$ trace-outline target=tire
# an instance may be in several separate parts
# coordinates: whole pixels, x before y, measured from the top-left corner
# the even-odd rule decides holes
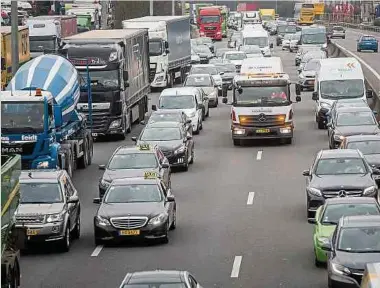
[[[292,139],[294,138],[284,138],[286,139],[282,139],[282,143],[288,145],[292,144]]]
[[[222,95],[223,97],[227,97],[228,92],[228,88],[226,88],[222,90]]]
[[[323,267],[323,265],[324,263],[319,261],[317,258],[316,254],[315,256],[314,263],[317,268],[319,268]]]
[[[239,139],[233,139],[233,142],[234,146],[241,146],[241,140]]]
[[[210,112],[209,108],[209,106],[207,112],[206,117],[209,117],[209,110]]]
[[[199,128],[199,130],[203,130],[203,122],[201,121]]]
[[[92,141],[90,145],[89,143],[90,146],[88,150],[88,165],[89,167],[92,163],[93,153],[93,143]],[[90,143],[90,142],[91,141],[87,142]]]
[[[217,97],[215,107],[218,107],[218,99]]]
[[[345,35],[344,37],[343,35],[342,39],[346,39]]]
[[[199,124],[198,122],[197,130],[193,132],[193,134],[198,135],[200,133]]]
[[[206,110],[202,110],[202,121],[205,121],[206,118],[205,111]]]
[[[132,129],[132,113],[129,113],[129,124],[128,122],[129,125],[126,129],[127,133],[130,133]]]
[[[75,227],[73,231],[73,238],[75,239],[79,239],[80,237],[81,226],[80,211],[79,212],[77,218]]]
[[[62,239],[60,245],[61,243],[61,251],[64,252],[68,252],[70,249],[71,240],[70,233],[70,223],[68,222],[66,226],[66,230],[64,235],[64,239]]]
[[[126,126],[126,118],[127,117],[123,116],[123,130],[121,134],[119,134],[120,140],[124,140],[126,139],[126,135],[128,132],[127,133],[128,128]]]
[[[218,97],[219,97],[223,95],[223,90],[218,90]]]
[[[176,214],[176,206],[174,209],[173,217],[173,221],[170,227],[170,230],[175,230],[176,228],[176,217],[177,219]]]
[[[182,169],[183,169],[183,171],[187,172],[189,168],[189,165],[188,158],[187,156],[186,163],[184,165]]]
[[[172,88],[174,86],[174,82],[173,75],[169,73],[168,76],[169,81],[168,86],[168,88]]]
[[[77,167],[83,169],[85,169],[88,165],[88,158],[89,154],[88,151],[89,147],[87,137],[85,137],[83,144],[83,156],[79,159],[78,160]]]
[[[373,53],[378,53],[378,49],[377,49],[373,51],[375,52]]]
[[[361,52],[361,50],[359,49],[357,49],[357,52]]]
[[[325,127],[324,123],[319,121],[320,122],[316,122],[318,123],[318,129],[322,130],[326,128]]]
[[[94,240],[95,246],[104,245],[104,241],[100,239],[95,237]]]
[[[190,160],[189,164],[193,164],[194,162],[194,148],[193,146],[191,153],[191,162]]]
[[[168,227],[166,233],[165,237],[161,239],[163,240],[161,242],[164,244],[168,244],[169,242],[169,240],[168,233],[170,229],[169,224],[168,222],[167,227]]]

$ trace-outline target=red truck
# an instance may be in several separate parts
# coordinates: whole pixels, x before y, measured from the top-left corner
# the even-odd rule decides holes
[[[203,37],[207,37],[220,41],[222,40],[222,21],[223,21],[220,9],[219,8],[211,7],[202,7],[201,9],[200,7],[199,15],[197,20],[199,24],[199,28],[200,36]]]
[[[240,12],[252,11],[256,11],[257,9],[257,5],[254,3],[239,3],[237,7],[237,11]]]

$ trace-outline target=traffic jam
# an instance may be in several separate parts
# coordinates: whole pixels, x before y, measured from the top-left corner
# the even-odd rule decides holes
[[[226,205],[214,210],[208,206],[226,196],[217,188],[228,184],[228,206],[235,206],[241,194],[237,183],[260,183],[261,187],[269,186],[279,169],[290,169],[288,183],[272,183],[272,190],[299,190],[303,196],[301,211],[280,210],[297,216],[298,220],[282,215],[299,231],[307,221],[310,233],[304,237],[309,255],[303,266],[311,263],[322,286],[331,288],[350,287],[379,287],[380,271],[380,127],[377,113],[369,105],[378,94],[367,86],[361,62],[355,57],[333,58],[328,51],[333,39],[346,39],[345,28],[341,26],[303,25],[308,16],[306,5],[298,18],[283,18],[273,8],[254,11],[230,11],[227,6],[198,5],[195,16],[149,16],[124,20],[121,29],[90,29],[62,37],[56,53],[41,52],[30,56],[12,77],[2,77],[1,109],[2,171],[2,222],[9,236],[2,241],[2,273],[7,287],[27,287],[24,279],[33,280],[33,263],[51,263],[50,257],[65,251],[53,261],[79,253],[80,249],[93,251],[92,258],[111,253],[99,266],[113,270],[113,258],[125,253],[130,262],[115,265],[125,273],[121,279],[96,283],[87,279],[67,281],[60,287],[115,287],[113,283],[125,288],[277,287],[269,280],[248,286],[234,282],[203,280],[196,271],[207,270],[200,262],[187,268],[164,260],[191,254],[208,253],[200,247],[181,255],[179,241],[199,241],[199,233],[210,233],[218,238],[201,238],[215,248],[231,237],[230,247],[250,238],[257,224],[265,231],[265,208],[257,213],[253,222],[235,210],[235,217],[248,224],[231,236],[227,227],[231,222],[220,224]],[[378,39],[364,34],[358,40],[357,51],[370,50],[377,54]],[[233,258],[231,277],[234,281],[244,271],[247,257],[241,253]],[[53,24],[47,15],[29,18],[31,31]],[[247,205],[259,205],[265,196],[256,191],[248,194]],[[154,267],[145,263],[135,266],[140,250],[146,260],[166,264]],[[78,258],[71,258],[78,260],[78,273],[93,269]],[[287,237],[286,229],[265,239],[271,244],[275,237]],[[309,164],[299,171],[296,160],[299,156]],[[316,133],[321,143],[308,143],[310,133]],[[307,142],[308,155],[297,154],[303,142]],[[38,281],[30,287],[58,287]],[[298,124],[302,116],[307,120],[307,128]],[[31,35],[30,41],[51,41]],[[305,184],[286,187],[301,179]],[[202,194],[190,193],[200,185]],[[279,209],[287,209],[285,200]],[[297,287],[286,282],[283,287]],[[61,265],[59,274],[68,267]],[[304,287],[315,284],[304,281]],[[269,164],[263,157],[272,157]],[[53,282],[63,281],[60,275]],[[194,18],[198,25],[194,33]],[[213,189],[212,195],[203,190]],[[251,277],[246,283],[255,283]],[[277,257],[274,251],[269,257]]]

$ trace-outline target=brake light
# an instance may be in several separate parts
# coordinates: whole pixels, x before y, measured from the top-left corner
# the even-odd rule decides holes
[[[294,111],[290,110],[289,115],[289,120],[292,120],[293,116],[293,112]]]
[[[236,122],[236,114],[234,110],[232,110],[231,115],[232,121],[235,122]]]

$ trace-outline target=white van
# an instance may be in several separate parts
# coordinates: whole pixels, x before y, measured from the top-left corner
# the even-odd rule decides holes
[[[248,30],[243,30],[243,37],[242,44],[243,46],[248,45],[255,45],[259,46],[265,58],[266,57],[271,57],[271,50],[273,47],[273,43],[269,43],[269,36],[267,32],[262,30],[256,30],[246,29]]]
[[[370,90],[366,90],[364,79],[364,76],[361,65],[355,58],[329,58],[327,59],[321,59],[319,69],[316,73],[314,88],[312,99],[316,101],[315,110],[315,117],[319,129],[325,129],[327,122],[327,117],[326,113],[330,111],[332,104],[339,99],[361,99],[365,100],[373,97],[373,92]]]

